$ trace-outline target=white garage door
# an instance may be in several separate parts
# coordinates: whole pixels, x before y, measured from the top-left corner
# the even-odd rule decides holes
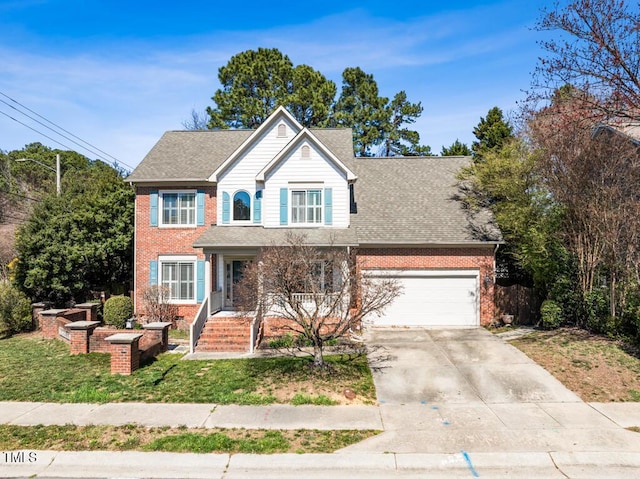
[[[372,316],[373,324],[383,326],[479,326],[478,271],[463,271],[456,273],[445,271],[438,272],[431,271],[404,271],[395,273],[387,271],[370,271],[371,277],[395,277],[403,287],[403,293],[394,300],[384,311],[381,317]]]

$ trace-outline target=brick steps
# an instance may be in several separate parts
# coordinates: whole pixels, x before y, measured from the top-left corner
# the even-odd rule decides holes
[[[247,318],[221,318],[211,317],[207,321],[198,341],[195,348],[196,352],[248,352],[250,347],[251,336],[251,329]]]

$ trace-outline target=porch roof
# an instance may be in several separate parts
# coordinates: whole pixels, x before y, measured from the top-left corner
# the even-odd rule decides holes
[[[355,228],[265,228],[261,226],[221,226],[213,225],[194,242],[193,246],[197,248],[258,247],[277,245],[285,245],[287,241],[287,234],[306,235],[305,243],[314,246],[358,246],[357,236]]]

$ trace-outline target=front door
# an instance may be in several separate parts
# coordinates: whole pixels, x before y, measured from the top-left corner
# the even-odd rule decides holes
[[[245,267],[249,261],[247,260],[229,260],[225,262],[225,308],[232,308],[234,305],[234,296],[233,291],[235,283],[236,284],[242,279]]]

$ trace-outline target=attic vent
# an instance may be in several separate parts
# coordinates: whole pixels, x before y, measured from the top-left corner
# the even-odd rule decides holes
[[[301,158],[310,158],[310,148],[308,145],[304,145],[301,149]]]
[[[286,126],[285,124],[279,124],[278,127],[278,137],[287,137]]]

